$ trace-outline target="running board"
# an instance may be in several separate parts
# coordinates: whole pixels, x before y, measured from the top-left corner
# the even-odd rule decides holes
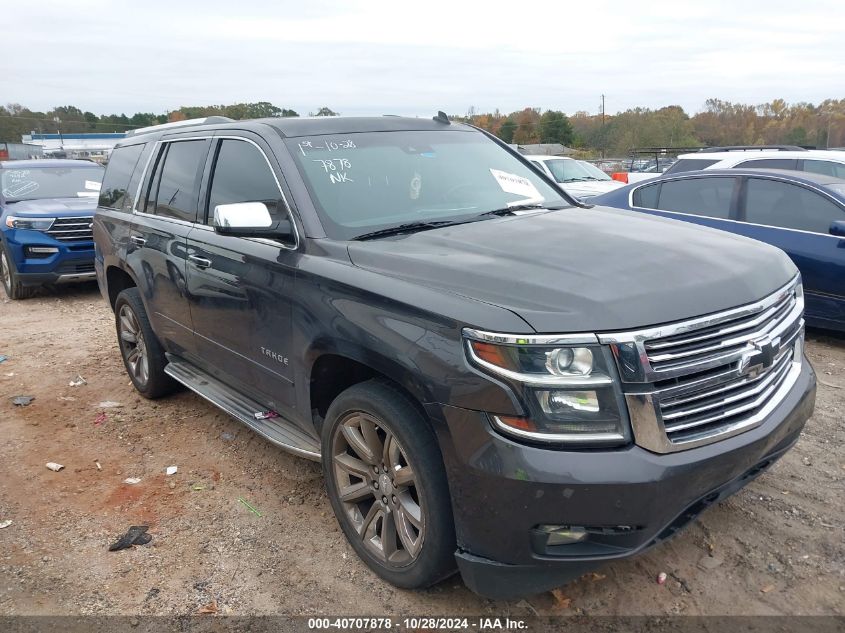
[[[320,446],[318,441],[282,417],[267,419],[257,419],[256,414],[260,415],[266,412],[265,408],[213,377],[185,361],[168,354],[168,363],[164,370],[168,375],[279,447],[294,454],[316,461],[320,461]]]

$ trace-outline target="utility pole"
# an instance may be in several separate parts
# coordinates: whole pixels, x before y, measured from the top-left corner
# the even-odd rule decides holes
[[[604,159],[605,157],[605,132],[604,134],[605,126],[605,96],[603,93],[601,96],[601,136],[602,140],[601,145],[601,158]]]

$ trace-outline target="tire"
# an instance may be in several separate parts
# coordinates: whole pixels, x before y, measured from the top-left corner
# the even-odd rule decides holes
[[[138,289],[133,287],[124,290],[119,294],[115,302],[115,321],[119,347],[126,371],[137,391],[146,398],[155,399],[171,393],[177,389],[178,384],[164,372],[167,361],[164,350],[151,327]]]
[[[385,381],[371,380],[353,386],[341,393],[330,405],[322,430],[322,462],[330,502],[343,532],[361,559],[380,577],[398,587],[412,589],[427,587],[454,573],[456,548],[453,518],[445,470],[437,441],[427,422],[411,401],[398,388]]]
[[[4,246],[0,245],[0,278],[5,292],[9,299],[16,300],[25,299],[31,297],[34,293],[37,287],[24,286],[19,279],[12,259]]]

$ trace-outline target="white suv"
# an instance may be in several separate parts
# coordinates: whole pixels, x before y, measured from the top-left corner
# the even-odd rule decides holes
[[[794,146],[730,146],[709,148],[698,152],[680,155],[677,161],[663,174],[670,174],[703,169],[756,168],[781,169],[812,172],[845,179],[845,152],[829,150],[809,150]]]

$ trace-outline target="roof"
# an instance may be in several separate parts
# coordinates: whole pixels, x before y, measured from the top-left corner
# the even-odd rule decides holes
[[[401,117],[388,115],[377,117],[279,117],[204,124],[192,121],[183,126],[154,126],[139,134],[126,137],[127,144],[135,143],[152,134],[165,134],[185,132],[200,132],[212,130],[241,129],[255,129],[263,125],[273,127],[282,137],[295,137],[330,134],[345,134],[367,132],[410,131],[441,131],[446,130],[470,132],[477,131],[472,127],[456,122],[447,124],[428,118]]]
[[[31,160],[20,160],[0,161],[0,168],[8,169],[57,168],[97,168],[102,169],[102,166],[94,162],[87,160],[61,159],[43,159]]]
[[[730,169],[716,169],[694,170],[670,174],[658,175],[652,179],[631,184],[633,186],[648,183],[660,182],[667,180],[692,176],[710,177],[715,176],[757,176],[766,175],[779,177],[802,183],[823,186],[834,184],[845,184],[845,179],[827,175],[801,171],[761,168],[732,168]]]
[[[529,159],[537,161],[543,162],[551,160],[575,160],[565,156],[547,155],[527,154],[523,154],[523,157]]]
[[[679,155],[678,159],[704,159],[719,160],[734,159],[738,161],[753,160],[763,158],[793,159],[797,158],[804,159],[821,158],[834,159],[840,161],[845,160],[845,156],[840,152],[832,150],[788,150],[763,149],[759,150],[731,151],[717,151],[713,152],[703,151]]]
[[[99,139],[121,139],[125,137],[125,133],[121,132],[119,133],[64,133],[60,134],[56,133],[33,133],[25,136],[30,138],[30,140],[51,140],[74,139],[80,140]]]

